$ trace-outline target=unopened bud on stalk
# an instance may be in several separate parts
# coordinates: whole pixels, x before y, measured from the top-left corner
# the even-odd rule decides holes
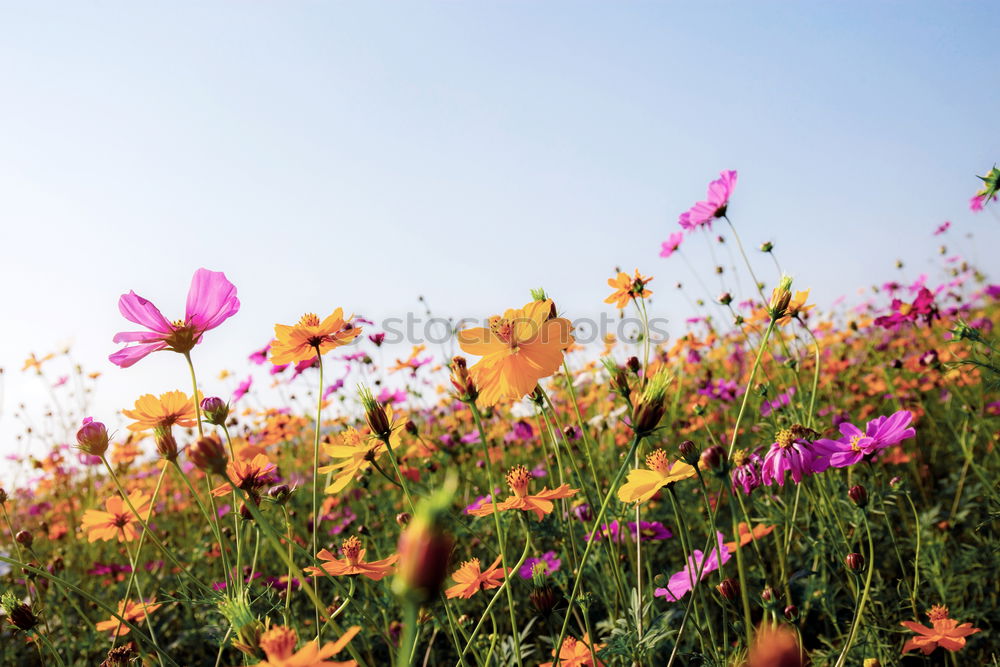
[[[529,600],[539,613],[544,617],[551,613],[559,598],[552,586],[547,583],[533,589],[529,595]]]
[[[853,485],[848,491],[848,496],[853,503],[859,507],[863,508],[867,505],[868,499],[868,495],[864,486],[860,485]]]
[[[157,425],[154,429],[154,440],[157,451],[162,458],[171,462],[176,460],[178,453],[178,446],[176,440],[173,435],[171,425],[163,426]]]
[[[727,456],[725,451],[720,445],[713,445],[701,453],[700,460],[704,468],[718,472],[722,472],[727,462]]]
[[[8,494],[7,494],[6,490],[1,487],[0,488],[0,505],[1,505],[5,504],[8,498]]]
[[[396,522],[399,526],[404,527],[408,525],[412,517],[408,512],[401,512],[396,515]]]
[[[478,397],[479,393],[468,371],[466,359],[461,356],[455,356],[450,364],[451,372],[451,380],[452,384],[456,390],[456,397],[461,401],[467,403],[473,403]]]
[[[716,587],[716,589],[723,598],[728,601],[733,601],[740,597],[740,586],[738,581],[732,578],[725,578]]]
[[[861,570],[865,564],[864,558],[860,553],[852,552],[845,557],[845,563],[850,570],[855,571]]]
[[[637,437],[644,437],[653,431],[658,425],[666,409],[666,391],[673,377],[662,367],[659,371],[650,378],[633,410],[632,419],[632,427]]]
[[[697,464],[700,456],[700,452],[694,442],[689,440],[685,440],[678,445],[678,450],[683,461],[688,464],[693,466]]]
[[[414,436],[418,435],[418,428],[414,422],[410,420],[407,420],[404,427],[406,431],[409,435]]]
[[[759,248],[761,252],[769,253],[772,252],[774,246],[772,242],[763,242]]]
[[[78,431],[76,436],[78,448],[85,453],[95,456],[103,456],[109,445],[108,433],[104,424],[88,417],[83,420],[83,425]]]
[[[772,602],[775,598],[775,593],[772,587],[768,586],[763,589],[761,593],[761,597],[764,602],[768,603]]]
[[[200,405],[206,421],[214,425],[219,426],[224,426],[229,414],[229,406],[220,397],[207,397],[202,400]]]
[[[640,362],[636,356],[632,356],[627,359],[626,366],[629,371],[637,374],[641,368]]]
[[[780,319],[785,315],[791,299],[791,292],[792,278],[786,275],[781,278],[778,286],[773,290],[768,309],[768,313],[772,321]]]
[[[273,500],[279,504],[283,504],[290,498],[291,490],[287,484],[281,484],[271,487],[268,491],[268,496]]]
[[[456,473],[452,472],[448,475],[443,486],[418,504],[416,512],[401,535],[398,543],[399,563],[392,589],[399,595],[424,603],[436,597],[447,574],[454,539],[444,531],[444,519],[450,508],[458,482]]]
[[[790,621],[795,621],[798,617],[799,611],[796,605],[790,605],[786,606],[783,613],[785,618]]]
[[[17,532],[15,536],[15,540],[20,544],[30,549],[33,543],[33,534],[26,530],[22,530]]]
[[[12,592],[7,591],[0,599],[0,604],[7,616],[10,623],[18,629],[26,632],[32,629],[38,625],[39,621],[29,606],[19,601]]]
[[[369,388],[363,385],[359,385],[358,390],[363,409],[365,410],[366,420],[371,430],[372,434],[381,439],[387,439],[391,434],[392,426],[385,406],[377,401]]]
[[[228,457],[222,443],[212,435],[200,439],[187,449],[188,458],[195,466],[204,471],[222,476],[226,476],[226,468],[228,461]]]
[[[731,305],[733,298],[731,294],[727,292],[720,294],[717,300],[721,305],[726,306]]]

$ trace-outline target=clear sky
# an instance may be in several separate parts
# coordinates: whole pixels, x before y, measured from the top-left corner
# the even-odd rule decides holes
[[[948,242],[990,270],[1000,238],[997,216],[969,214],[967,201],[1000,153],[995,55],[1000,13],[995,2],[680,3],[600,2],[40,2],[0,3],[0,283],[4,380],[0,451],[12,450],[12,408],[19,400],[42,406],[46,395],[20,367],[28,352],[44,353],[69,340],[87,369],[103,371],[96,416],[105,418],[140,394],[189,386],[178,356],[160,353],[125,371],[107,363],[114,332],[129,328],[116,311],[117,296],[130,288],[156,302],[170,319],[180,317],[190,276],[200,266],[224,271],[238,286],[244,309],[195,351],[207,380],[220,367],[243,369],[245,354],[267,342],[273,324],[339,306],[374,319],[417,309],[420,293],[441,314],[478,317],[527,302],[529,288],[544,285],[570,317],[605,312],[606,280],[616,265],[654,275],[654,314],[678,321],[692,313],[672,285],[694,282],[684,261],[659,259],[659,244],[722,168],[740,170],[730,214],[749,247],[771,239],[786,270],[821,303],[898,275],[892,263],[902,257],[912,277],[928,265],[939,240],[930,234],[945,219],[954,223]],[[686,254],[716,292],[710,262],[699,239]],[[773,283],[773,268],[761,262],[761,272]]]

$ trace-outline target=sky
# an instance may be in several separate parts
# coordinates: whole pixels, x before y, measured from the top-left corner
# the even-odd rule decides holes
[[[1000,100],[993,61],[1000,10],[990,2],[732,2],[196,2],[100,2],[0,2],[0,313],[0,378],[0,453],[20,451],[16,404],[40,413],[50,404],[43,382],[19,369],[28,353],[44,354],[67,344],[86,370],[102,372],[92,410],[109,423],[140,394],[188,387],[186,371],[176,354],[157,354],[124,371],[108,363],[114,332],[131,328],[116,311],[117,297],[131,289],[155,302],[170,320],[181,317],[188,284],[198,266],[223,271],[238,286],[242,311],[197,348],[195,357],[210,394],[233,389],[213,378],[222,367],[244,372],[246,355],[268,341],[274,322],[295,322],[303,312],[327,313],[339,306],[374,320],[422,311],[421,294],[437,314],[479,318],[529,301],[528,289],[543,286],[570,318],[608,313],[606,281],[616,266],[654,276],[653,315],[677,322],[692,314],[689,299],[721,291],[704,238],[689,238],[682,258],[659,258],[660,244],[722,169],[738,169],[739,180],[729,213],[764,280],[773,285],[777,271],[752,248],[771,240],[784,269],[821,304],[900,275],[893,263],[901,258],[911,278],[930,267],[941,239],[930,234],[945,219],[954,223],[946,242],[989,271],[1000,239],[1000,217],[968,211],[968,200],[1000,153],[994,119]]]

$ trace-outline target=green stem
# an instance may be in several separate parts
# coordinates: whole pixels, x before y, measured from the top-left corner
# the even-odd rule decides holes
[[[319,509],[319,460],[320,438],[324,384],[324,371],[321,351],[317,345],[316,350],[316,359],[319,369],[319,388],[317,396],[317,402],[314,433],[312,473],[312,518],[313,522],[311,540],[313,555],[318,553],[318,542],[321,520]],[[320,623],[320,612],[317,606],[315,613],[316,641],[321,644],[321,637],[322,627]]]
[[[748,401],[753,383],[768,341],[775,327],[775,320],[772,318],[769,323],[761,342],[746,386],[738,415],[734,426],[733,433],[729,446],[728,455],[731,459],[733,453],[739,432],[739,426],[742,420]]]
[[[857,630],[860,624],[866,602],[869,592],[874,570],[874,547],[871,533],[867,517],[865,517],[864,522],[866,530],[869,552],[867,564],[868,570],[863,591],[858,603],[855,615],[847,641],[834,667],[842,667],[846,660],[847,656],[856,636]]]

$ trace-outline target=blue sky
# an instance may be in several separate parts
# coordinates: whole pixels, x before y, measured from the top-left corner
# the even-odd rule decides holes
[[[898,275],[892,263],[902,257],[911,277],[928,267],[940,240],[930,235],[937,223],[953,221],[948,243],[988,270],[1000,237],[996,215],[968,213],[967,201],[1000,152],[994,120],[999,99],[993,60],[1000,19],[995,3],[844,2],[832,3],[358,2],[4,3],[0,3],[0,204],[4,330],[0,365],[6,369],[0,432],[9,443],[14,403],[44,403],[44,395],[19,369],[27,352],[46,352],[69,340],[87,368],[105,372],[97,408],[107,414],[142,393],[188,386],[176,356],[159,354],[124,372],[108,364],[112,335],[123,328],[116,297],[130,288],[158,303],[169,317],[180,316],[190,276],[199,265],[225,272],[239,287],[244,310],[197,350],[207,378],[218,367],[242,368],[246,353],[267,341],[272,323],[339,306],[375,319],[416,309],[420,293],[442,314],[479,317],[526,302],[529,288],[544,285],[570,317],[605,311],[606,279],[616,265],[654,275],[654,314],[680,322],[691,310],[672,286],[681,280],[701,296],[685,262],[656,256],[677,219],[723,168],[741,173],[730,213],[748,247],[773,240],[784,268],[821,303]],[[701,242],[686,252],[713,293],[719,286]],[[761,261],[761,273],[773,284],[773,269]]]

